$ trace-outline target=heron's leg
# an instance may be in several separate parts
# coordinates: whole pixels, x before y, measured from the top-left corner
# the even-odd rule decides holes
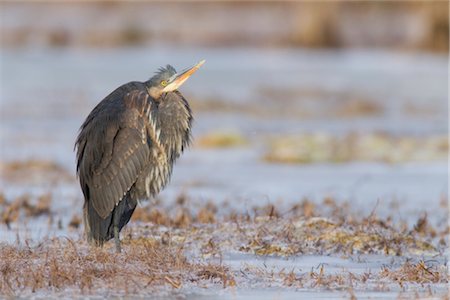
[[[121,251],[120,239],[119,232],[119,228],[120,214],[118,209],[117,208],[114,210],[113,217],[113,228],[114,238],[116,250],[117,253],[120,253]]]
[[[120,253],[121,252],[121,248],[119,234],[119,230],[118,225],[114,225],[114,235],[116,250],[117,253]]]

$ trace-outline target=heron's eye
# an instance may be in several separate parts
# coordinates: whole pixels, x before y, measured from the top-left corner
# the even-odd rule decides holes
[[[168,81],[165,80],[161,81],[161,85],[165,87],[166,85],[167,87],[167,82]]]

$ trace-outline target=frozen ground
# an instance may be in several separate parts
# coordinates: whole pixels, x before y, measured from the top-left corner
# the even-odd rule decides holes
[[[339,204],[350,203],[352,214],[368,217],[374,210],[381,219],[392,217],[394,224],[405,222],[411,229],[426,212],[429,225],[444,233],[448,225],[447,191],[448,185],[447,161],[439,160],[393,164],[366,162],[303,164],[271,164],[262,160],[268,137],[309,132],[324,132],[334,135],[380,131],[399,136],[409,135],[419,137],[447,134],[447,85],[448,65],[445,57],[422,54],[410,55],[380,52],[314,52],[291,50],[221,49],[178,49],[155,47],[148,51],[130,49],[97,51],[75,50],[1,50],[1,162],[3,169],[0,190],[9,202],[28,193],[32,202],[40,196],[50,192],[52,223],[46,215],[10,223],[11,229],[0,224],[1,242],[13,245],[17,238],[38,243],[46,237],[70,237],[78,241],[82,228],[74,229],[68,226],[73,217],[81,214],[82,196],[74,176],[74,162],[73,143],[82,120],[97,102],[119,84],[132,80],[145,80],[161,64],[167,62],[181,69],[203,58],[208,60],[203,69],[187,83],[183,90],[196,104],[194,138],[216,130],[237,130],[249,141],[247,146],[222,149],[201,147],[196,143],[177,163],[171,183],[159,197],[169,208],[180,193],[187,194],[194,204],[200,206],[209,201],[228,208],[217,212],[219,220],[231,210],[252,214],[254,206],[273,205],[282,212],[304,198],[320,207],[324,198],[331,197]],[[325,274],[378,272],[385,266],[399,266],[405,261],[436,261],[438,266],[446,268],[448,263],[444,250],[438,239],[430,239],[431,244],[439,250],[432,255],[423,253],[398,256],[371,254],[344,256],[339,252],[320,256],[319,252],[308,255],[296,254],[285,257],[244,253],[236,249],[223,249],[221,258],[238,280],[235,287],[210,286],[206,289],[191,284],[161,292],[162,298],[176,295],[186,299],[213,298],[295,299],[299,297],[348,298],[352,293],[340,287],[287,286],[279,282],[270,282],[244,270],[249,268],[278,273],[285,267],[301,275],[324,266]],[[402,288],[393,281],[382,288],[377,285],[356,285],[353,292],[358,298],[383,298],[410,297],[417,291],[421,295],[443,297],[447,289],[447,280],[429,284],[409,283]],[[344,117],[332,115],[348,97],[376,105],[377,110]],[[53,161],[61,170],[43,168],[28,172],[26,168],[15,170],[17,177],[6,174],[8,163],[27,160]],[[138,222],[130,226],[136,237],[144,225]],[[224,111],[206,105],[212,102],[228,109]],[[195,252],[187,258],[198,259]]]

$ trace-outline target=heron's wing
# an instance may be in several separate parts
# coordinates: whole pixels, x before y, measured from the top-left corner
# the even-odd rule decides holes
[[[138,176],[148,162],[151,141],[147,131],[149,103],[147,103],[148,93],[137,90],[128,93],[120,99],[112,99],[95,117],[90,120],[92,124],[84,124],[77,143],[78,147],[78,171],[85,198],[92,202],[93,207],[102,218],[106,218],[134,184]]]

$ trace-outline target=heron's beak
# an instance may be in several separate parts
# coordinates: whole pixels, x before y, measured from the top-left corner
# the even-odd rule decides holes
[[[163,90],[163,92],[169,92],[173,91],[177,89],[194,73],[205,63],[205,59],[194,65],[194,66],[174,75],[169,79],[169,83],[168,84]]]

